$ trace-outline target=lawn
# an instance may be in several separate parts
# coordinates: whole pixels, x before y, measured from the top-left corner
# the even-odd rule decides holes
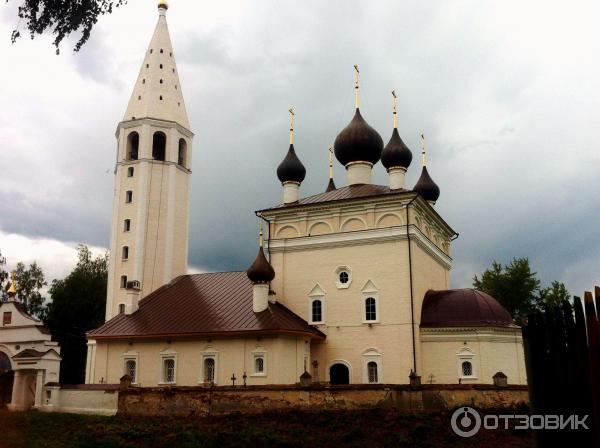
[[[532,445],[531,434],[523,431],[500,430],[496,431],[482,431],[473,438],[463,439],[453,434],[450,425],[450,412],[422,415],[404,415],[392,410],[376,410],[363,411],[270,412],[256,416],[237,415],[208,417],[189,416],[185,417],[130,417],[126,416],[102,417],[54,413],[50,414],[34,412],[12,413],[0,410],[0,448],[11,447],[103,447],[258,447],[303,447],[336,446],[360,447],[369,446],[392,447],[495,447],[528,447]]]

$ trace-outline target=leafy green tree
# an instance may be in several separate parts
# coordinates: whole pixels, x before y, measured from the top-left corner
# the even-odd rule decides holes
[[[44,298],[41,292],[43,288],[47,285],[43,271],[36,262],[31,263],[28,268],[22,262],[18,262],[14,271],[14,276],[17,292],[16,298],[23,306],[28,314],[43,319],[45,311]]]
[[[527,258],[514,258],[510,264],[503,266],[499,263],[494,261],[491,268],[487,270],[480,277],[474,276],[473,283],[474,287],[487,293],[498,300],[509,312],[518,323],[522,323],[528,314],[537,308],[538,296],[538,291],[540,286],[540,282],[537,278],[535,272],[532,272]]]
[[[570,301],[570,296],[564,284],[557,281],[552,282],[550,287],[542,288],[536,272],[532,272],[528,258],[515,258],[506,266],[494,261],[491,268],[486,270],[480,277],[474,276],[472,286],[489,294],[496,299],[509,311],[516,323],[522,325],[526,323],[527,315],[542,308],[562,305],[563,301]]]
[[[32,39],[50,30],[55,37],[53,44],[58,55],[61,42],[72,33],[81,32],[80,37],[74,48],[75,52],[79,51],[89,38],[92,30],[100,16],[112,13],[114,8],[126,4],[127,0],[35,0],[20,0],[20,5],[17,13],[19,21],[26,29]],[[21,36],[20,29],[14,29],[11,39],[13,43]]]
[[[563,302],[570,302],[571,297],[567,290],[565,285],[561,282],[553,281],[550,287],[542,288],[539,292],[539,296],[538,301],[541,307],[558,307],[562,306]]]
[[[104,322],[108,272],[107,271],[108,261],[107,254],[94,258],[87,246],[81,244],[78,248],[78,262],[72,272],[63,280],[54,280],[50,288],[51,301],[48,306],[45,322],[52,334],[54,339],[60,343],[62,360],[61,367],[61,383],[83,383],[85,376],[85,368],[87,352],[86,339],[86,333],[99,326]]]

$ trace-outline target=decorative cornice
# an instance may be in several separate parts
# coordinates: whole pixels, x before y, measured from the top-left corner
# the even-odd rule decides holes
[[[119,135],[120,128],[126,129],[139,126],[143,124],[148,124],[157,127],[163,127],[170,128],[175,127],[182,134],[190,138],[194,138],[194,133],[190,130],[181,125],[175,121],[165,120],[149,117],[143,118],[138,118],[130,120],[122,121],[118,124],[115,135],[118,139]]]
[[[267,243],[267,247],[270,253],[277,253],[309,250],[338,247],[343,247],[370,244],[377,244],[394,241],[400,241],[407,240],[407,232],[405,224],[400,226],[380,229],[375,229],[346,232],[282,239],[270,239]],[[452,258],[446,254],[425,236],[415,225],[411,224],[409,227],[410,240],[415,242],[445,268],[450,269],[452,265]]]
[[[472,342],[477,341],[500,342],[522,342],[521,328],[489,327],[441,327],[439,328],[420,328],[420,338],[421,342],[460,341],[468,341]]]

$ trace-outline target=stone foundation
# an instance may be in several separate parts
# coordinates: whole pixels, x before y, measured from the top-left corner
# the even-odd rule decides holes
[[[481,408],[502,408],[528,404],[528,392],[526,386],[516,386],[498,387],[483,385],[424,385],[418,388],[402,385],[350,385],[348,386],[313,386],[309,388],[301,388],[297,386],[284,386],[212,387],[130,388],[119,392],[118,412],[122,414],[141,415],[219,415],[237,412],[247,414],[260,413],[267,410],[291,410],[295,409],[312,410],[342,410],[381,408],[394,408],[404,412],[426,412],[449,409],[465,405]]]

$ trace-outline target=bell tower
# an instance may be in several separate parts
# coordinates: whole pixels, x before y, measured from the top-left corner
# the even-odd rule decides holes
[[[146,53],[125,114],[116,131],[117,149],[110,250],[110,258],[106,313],[106,321],[120,313],[131,314],[137,310],[139,300],[187,270],[189,205],[189,191],[193,133],[190,128],[166,19],[167,3],[163,0],[158,3],[158,22]]]

